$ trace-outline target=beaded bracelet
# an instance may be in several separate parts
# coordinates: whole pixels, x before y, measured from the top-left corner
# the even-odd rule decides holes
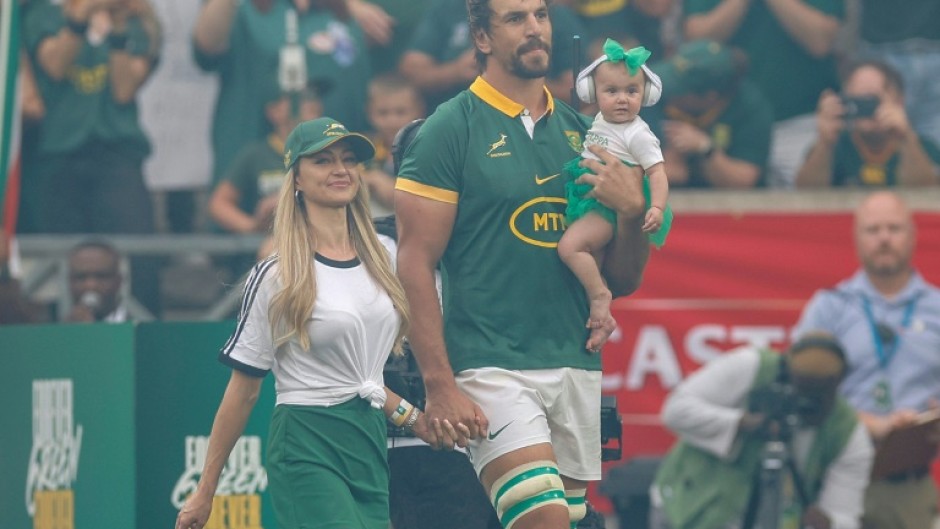
[[[409,430],[413,430],[414,425],[415,425],[420,414],[420,409],[414,408],[412,412],[408,417],[407,421],[405,422],[404,427]]]

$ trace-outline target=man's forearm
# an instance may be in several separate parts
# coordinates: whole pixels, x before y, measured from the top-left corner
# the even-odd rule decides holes
[[[827,14],[809,5],[801,0],[765,0],[768,6],[790,37],[812,56],[819,58],[828,56],[831,52],[839,27],[839,20],[835,17]]]
[[[438,63],[429,56],[421,52],[409,51],[404,54],[400,64],[400,71],[421,91],[427,93],[437,93],[444,92],[463,83],[456,62]]]
[[[229,46],[229,39],[233,22],[238,6],[237,0],[210,0],[204,4],[196,23],[193,34],[194,41],[198,49],[204,53],[211,55],[216,55],[225,52]]]
[[[833,147],[822,142],[817,142],[811,149],[805,161],[798,171],[796,177],[796,187],[821,187],[831,185],[833,174]]]
[[[133,101],[139,89],[151,71],[151,63],[149,59],[132,55],[124,50],[111,50],[109,58],[110,79],[113,99],[120,104],[126,104]]]
[[[750,0],[724,0],[709,12],[690,15],[685,22],[684,31],[687,40],[702,39],[709,39],[721,42],[727,42],[735,34],[748,10]]]
[[[701,162],[706,178],[714,187],[733,188],[752,188],[757,185],[760,175],[760,168],[752,163],[730,157],[723,151],[717,150]]]
[[[411,313],[411,325],[408,334],[408,339],[426,386],[432,391],[442,386],[454,384],[453,372],[449,362],[443,335],[443,321],[433,272],[410,265],[407,258],[399,258],[399,276],[406,293]]]
[[[37,55],[38,66],[47,76],[56,81],[63,81],[83,45],[85,36],[77,33],[68,27],[63,27],[55,36],[47,38],[40,44]]]
[[[609,245],[604,261],[602,272],[614,297],[625,296],[631,294],[639,287],[649,255],[649,243],[646,234],[642,232],[643,216],[625,218],[618,215],[618,224],[615,236]]]
[[[940,178],[938,178],[937,167],[933,160],[929,157],[916,133],[912,133],[901,143],[897,179],[897,184],[905,186],[920,186],[935,185],[940,183]]]

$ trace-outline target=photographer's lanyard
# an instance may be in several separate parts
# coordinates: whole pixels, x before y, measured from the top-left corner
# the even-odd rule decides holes
[[[879,325],[875,320],[869,299],[863,295],[862,297],[865,314],[871,331],[877,357],[882,374],[881,380],[875,386],[873,393],[876,404],[882,412],[889,412],[893,409],[890,384],[887,378],[887,370],[901,342],[901,332],[896,332],[891,340],[885,340],[879,329]],[[901,331],[909,327],[919,296],[915,296],[905,307],[901,325]]]

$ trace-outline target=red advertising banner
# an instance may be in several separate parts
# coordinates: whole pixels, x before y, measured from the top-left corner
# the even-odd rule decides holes
[[[789,342],[789,334],[805,303],[817,289],[830,287],[854,273],[858,266],[853,241],[851,213],[725,214],[678,214],[667,245],[652,254],[641,288],[633,296],[616,300],[613,308],[619,327],[604,349],[604,393],[616,396],[623,423],[623,460],[605,464],[605,469],[625,463],[635,456],[663,455],[675,438],[661,426],[658,416],[664,397],[683,377],[717,355],[741,345],[752,344],[783,349]],[[919,228],[915,265],[928,281],[940,285],[940,213],[914,215]],[[611,509],[605,499],[592,493],[592,501],[600,510]]]

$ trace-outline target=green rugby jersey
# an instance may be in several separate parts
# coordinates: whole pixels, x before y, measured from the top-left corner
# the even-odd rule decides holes
[[[119,146],[120,150],[142,161],[150,152],[151,146],[139,122],[137,99],[124,104],[116,102],[112,93],[111,80],[110,48],[108,44],[92,45],[84,37],[78,51],[64,78],[54,79],[38,66],[33,69],[46,106],[39,141],[39,155],[64,155],[77,152],[98,140]],[[46,39],[55,37],[67,24],[61,4],[50,0],[34,1],[23,23],[24,41],[32,57],[36,57],[40,47]],[[127,50],[133,57],[143,57],[155,60],[151,55],[151,40],[139,17],[133,16],[127,20]]]
[[[451,238],[442,258],[445,339],[454,371],[491,366],[513,369],[539,369],[569,367],[600,370],[600,356],[589,354],[584,347],[587,337],[588,304],[582,286],[557,255],[556,246],[566,226],[564,180],[560,175],[563,163],[578,155],[590,120],[549,95],[549,112],[535,124],[533,138],[528,135],[520,116],[524,108],[500,93],[480,77],[470,88],[444,104],[426,121],[406,153],[395,188],[435,200],[457,204],[458,208]]]

